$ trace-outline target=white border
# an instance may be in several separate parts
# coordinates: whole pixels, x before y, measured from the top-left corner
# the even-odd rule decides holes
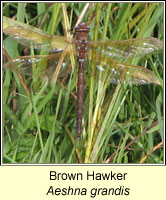
[[[164,166],[165,164],[165,148],[164,149],[164,163],[160,164],[89,164],[80,163],[72,164],[37,164],[23,164],[19,163],[15,164],[3,164],[3,158],[2,151],[3,153],[2,144],[3,144],[2,139],[2,125],[1,127],[1,165],[4,166]],[[2,21],[3,15],[3,3],[38,3],[43,2],[48,3],[50,2],[46,1],[19,1],[13,2],[15,1],[11,1],[5,2],[7,1],[2,1],[1,4],[1,24],[3,24],[3,19]],[[154,3],[154,2],[158,3],[162,3],[164,4],[163,9],[164,7],[164,28],[163,26],[164,32],[164,37],[163,41],[164,43],[165,44],[165,1],[133,1],[132,3],[141,3],[139,2],[146,3]],[[1,73],[2,75],[2,71],[3,61],[2,63],[3,58],[2,54],[3,50],[3,44],[2,46],[3,36],[3,28],[1,25]],[[165,45],[164,46],[164,57],[163,61],[164,71],[164,78],[163,76],[164,84],[164,101],[165,99]],[[1,76],[1,125],[2,123],[2,111],[3,107],[2,100],[2,90],[3,80]],[[132,2],[130,1],[104,1],[107,3],[130,3]],[[60,2],[58,3],[67,2],[74,2],[78,3],[78,1],[51,1],[50,3],[55,2]],[[163,147],[165,147],[165,127],[165,123],[164,124],[164,136]],[[87,3],[90,2],[90,3],[99,2],[104,2],[102,1],[92,1],[94,2],[88,1],[79,1]],[[165,103],[164,105],[164,122],[165,122]]]

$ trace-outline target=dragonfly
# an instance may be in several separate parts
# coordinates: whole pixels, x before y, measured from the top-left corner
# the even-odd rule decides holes
[[[34,64],[37,64],[45,59],[47,63],[47,71],[54,66],[55,68],[58,66],[58,62],[64,54],[63,62],[62,60],[60,72],[61,70],[65,75],[65,69],[67,72],[67,65],[70,55],[74,55],[78,63],[77,99],[77,104],[76,111],[77,115],[76,126],[77,138],[80,139],[82,133],[82,129],[84,93],[84,69],[87,59],[91,60],[94,56],[95,68],[101,72],[101,76],[105,76],[107,74],[109,78],[107,79],[110,83],[133,84],[145,84],[154,83],[160,85],[159,80],[155,74],[155,73],[143,67],[130,64],[123,62],[128,58],[132,58],[137,56],[141,57],[151,53],[160,49],[163,47],[163,43],[159,39],[151,37],[130,39],[126,40],[117,41],[111,40],[106,40],[90,41],[88,34],[91,28],[84,23],[80,23],[75,29],[76,38],[71,38],[63,36],[58,36],[50,35],[41,30],[35,29],[30,26],[26,27],[20,26],[8,26],[3,30],[5,34],[13,38],[26,47],[32,47],[37,50],[46,50],[51,53],[48,55],[22,56],[11,60],[7,62],[4,66],[5,69],[9,69],[14,71],[17,70],[22,74],[26,73],[27,69],[32,68]]]

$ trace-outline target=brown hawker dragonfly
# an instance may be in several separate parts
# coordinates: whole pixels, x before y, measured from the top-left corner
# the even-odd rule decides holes
[[[16,69],[22,74],[26,74],[29,69],[32,71],[33,66],[43,61],[47,63],[47,67],[46,72],[54,69],[55,70],[59,63],[59,60],[62,59],[60,72],[61,70],[65,75],[65,71],[68,71],[69,65],[70,56],[75,55],[79,64],[78,74],[77,97],[77,126],[76,130],[77,132],[77,136],[79,139],[82,132],[82,117],[83,111],[84,89],[84,66],[86,60],[90,60],[94,57],[96,69],[98,69],[103,76],[108,76],[107,80],[111,83],[141,84],[146,84],[151,83],[160,84],[158,79],[156,75],[151,71],[145,68],[121,62],[128,58],[138,56],[143,56],[151,53],[162,48],[163,45],[161,41],[156,38],[151,37],[143,38],[139,38],[120,41],[113,41],[109,40],[101,41],[97,41],[93,42],[89,40],[88,33],[91,29],[83,23],[81,23],[74,29],[77,34],[76,39],[69,38],[61,36],[55,36],[49,35],[32,27],[12,26],[8,26],[3,30],[5,34],[10,36],[16,40],[21,44],[27,47],[32,47],[39,50],[43,49],[50,53],[50,52],[54,52],[48,55],[26,56],[19,57],[11,60],[5,64],[4,68],[10,69],[15,71]],[[51,72],[52,76],[49,73],[49,80],[53,79],[55,73]],[[46,76],[45,72],[42,77]]]

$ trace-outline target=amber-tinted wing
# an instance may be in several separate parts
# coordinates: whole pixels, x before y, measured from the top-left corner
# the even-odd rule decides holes
[[[118,61],[124,61],[126,58],[138,56],[144,56],[160,49],[163,47],[163,44],[160,40],[156,38],[149,37],[147,38],[142,38],[118,41],[102,41],[90,42],[89,46],[91,47],[89,50],[88,54],[91,60],[92,54],[93,52],[95,55],[95,61],[97,69],[101,71],[101,76],[102,78],[102,74],[104,78],[106,72],[109,77],[109,81],[112,83],[134,84],[146,84],[151,83],[160,84],[160,83],[156,75],[151,71],[142,67],[120,62]]]
[[[110,58],[97,54],[96,53],[95,60],[96,68],[100,71],[101,75],[100,76],[102,80],[105,76],[107,80],[107,81],[111,83],[118,84],[118,83],[127,84],[131,84],[129,85],[136,84],[145,84],[154,83],[160,85],[159,79],[157,77],[154,72],[151,71],[143,67],[139,66],[137,66],[125,63],[121,63],[114,60]]]
[[[74,42],[75,41],[70,38],[69,38],[61,36],[56,36],[50,35],[39,29],[34,28],[31,26],[27,27],[17,26],[9,26],[3,30],[3,32],[19,42],[21,44],[29,48],[33,46],[33,48],[38,49],[46,50],[51,52],[62,51],[66,48],[67,44],[73,44]],[[71,48],[74,48],[74,44],[73,47]],[[69,46],[68,47],[69,49]]]
[[[57,53],[49,55],[45,55],[27,56],[22,56],[15,59],[13,59],[4,64],[4,66],[3,66],[5,70],[7,69],[11,71],[20,73],[21,75],[26,76],[26,80],[30,80],[30,84],[32,79],[33,80],[37,79],[36,80],[42,82],[46,77],[49,82],[49,84],[52,85],[55,83],[55,78],[59,78],[58,79],[66,77],[70,74],[72,70],[69,52],[66,52],[66,55],[64,59],[62,59],[62,62],[59,62],[62,57],[62,53]],[[57,70],[58,66],[59,68],[58,72]]]
[[[4,69],[8,69],[16,72],[16,71],[23,75],[27,75],[29,78],[33,79],[38,76],[42,81],[42,78],[46,77],[50,80],[52,80],[50,82],[54,79],[56,71],[57,66],[61,57],[62,53],[58,53],[64,51],[65,51],[65,58],[63,62],[61,64],[60,76],[66,76],[65,73],[65,69],[68,73],[70,70],[70,58],[69,54],[75,54],[75,47],[74,42],[75,41],[70,38],[65,37],[61,36],[52,36],[39,29],[35,28],[31,26],[26,27],[24,26],[6,26],[3,30],[4,33],[14,39],[19,43],[29,48],[32,47],[35,49],[43,50],[49,52],[57,52],[54,54],[46,55],[24,56],[19,57],[11,60],[4,65]],[[64,66],[67,66],[68,64],[68,69]]]
[[[151,37],[146,37],[148,38],[139,38],[126,40],[118,41],[111,41],[113,40],[106,41],[102,41],[90,42],[89,46],[93,49],[95,49],[96,53],[97,53],[103,56],[115,58],[113,59],[121,59],[123,60],[128,57],[139,56],[143,56],[151,53],[163,47],[163,44],[159,39]]]
[[[101,70],[103,75],[106,70],[111,76],[112,74],[111,82],[116,83],[120,82],[125,83],[136,84],[155,83],[160,84],[155,74],[149,70],[138,66],[134,66],[129,64],[123,64],[112,59],[116,59],[119,61],[123,61],[128,57],[139,56],[143,56],[151,53],[163,47],[162,42],[156,38],[149,37],[147,38],[142,38],[134,39],[119,41],[103,41],[89,42],[89,50],[88,55],[91,60],[92,53],[95,53],[96,57],[95,61],[97,69]],[[44,49],[50,51],[56,51],[56,52],[64,50],[69,51],[75,54],[75,49],[74,40],[65,37],[59,36],[51,36],[42,31],[39,30],[32,27],[13,26],[9,26],[4,29],[4,33],[10,36],[15,39],[20,43],[28,47],[32,45],[36,49]],[[16,65],[16,67],[23,75],[27,70],[33,77],[34,66],[42,62],[47,64],[47,66],[43,72],[43,76],[48,76],[50,80],[53,74],[52,72],[56,67],[61,54],[57,53],[52,55],[46,56],[39,56],[31,57],[33,56],[20,57],[9,62],[4,67],[10,69],[14,70],[13,66]],[[62,72],[63,70],[63,66],[66,66],[70,62],[68,57],[70,53],[67,53],[66,58],[62,64]],[[129,77],[126,79],[125,73]],[[10,63],[15,64],[10,66]],[[50,74],[49,76],[46,74]]]
[[[160,84],[160,83],[156,75],[151,71],[147,69],[142,67],[129,64],[123,63],[118,62],[110,58],[100,55],[96,54],[95,61],[96,68],[101,72],[101,77],[103,77],[107,76],[107,80],[108,82],[118,84],[116,83],[131,84],[146,84],[151,83]],[[57,66],[62,54],[60,53],[56,53],[48,56],[44,55],[32,56],[25,56],[19,57],[8,62],[4,65],[4,69],[8,69],[12,71],[14,71],[18,70],[20,74],[27,75],[31,78],[39,76],[40,76],[41,81],[44,77],[47,77],[50,82],[51,83],[54,78],[56,71]],[[68,75],[71,71],[71,63],[70,59],[69,52],[67,52],[65,58],[62,63],[60,67],[60,71],[58,75],[58,77],[64,77]],[[46,66],[45,69],[41,68],[39,65],[44,66],[42,65]],[[91,59],[92,54],[91,56],[89,53],[89,58]]]

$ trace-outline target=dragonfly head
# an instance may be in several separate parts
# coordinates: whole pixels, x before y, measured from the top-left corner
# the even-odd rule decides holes
[[[84,23],[80,23],[79,25],[75,27],[75,32],[89,32],[90,31],[90,27],[88,26]]]

